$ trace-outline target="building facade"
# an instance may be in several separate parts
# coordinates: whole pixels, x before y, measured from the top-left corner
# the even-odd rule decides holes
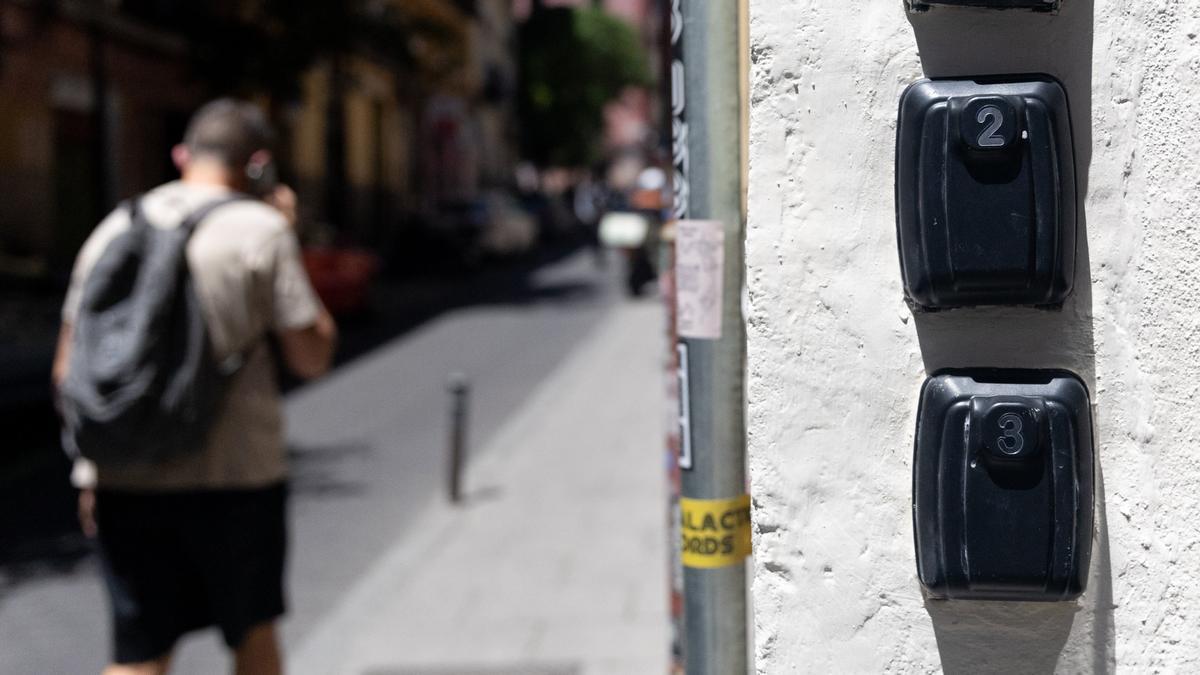
[[[103,5],[65,1],[3,0],[0,4],[0,203],[0,276],[63,281],[76,250],[102,215],[120,200],[175,176],[168,150],[180,140],[190,112],[210,97],[232,94],[251,98],[262,104],[278,127],[281,176],[298,189],[306,238],[385,246],[444,199],[472,197],[485,186],[511,183],[516,151],[513,111],[515,60],[512,17],[507,0],[427,0],[345,4],[346,39],[305,45],[310,25],[289,16],[264,15],[261,3],[243,0],[196,7],[134,0]],[[263,42],[243,49],[256,60],[213,72],[212,41],[219,31],[239,31]],[[263,50],[284,51],[295,60],[260,58]]]

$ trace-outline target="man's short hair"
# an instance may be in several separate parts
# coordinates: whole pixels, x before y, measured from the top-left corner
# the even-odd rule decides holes
[[[274,141],[274,133],[264,114],[255,104],[231,98],[222,98],[205,104],[192,116],[184,136],[184,143],[193,157],[208,157],[218,160],[228,167],[237,168],[244,166],[255,152],[270,149]]]

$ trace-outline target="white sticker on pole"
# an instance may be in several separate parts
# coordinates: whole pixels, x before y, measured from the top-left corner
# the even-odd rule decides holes
[[[688,348],[686,343],[679,342],[676,346],[678,359],[677,382],[679,389],[679,415],[680,451],[678,459],[678,465],[681,469],[688,470],[693,468],[691,444],[690,399],[688,375]]]
[[[718,339],[721,334],[723,261],[724,255],[724,229],[721,222],[712,220],[678,220],[676,224],[675,259],[676,309],[677,332],[680,337],[699,339]]]

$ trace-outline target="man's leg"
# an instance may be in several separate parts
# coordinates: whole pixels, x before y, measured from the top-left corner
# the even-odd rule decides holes
[[[93,507],[100,554],[99,558],[112,614],[112,663],[102,671],[104,675],[162,675],[168,671],[174,644],[187,627],[186,615],[195,601],[187,602],[185,590],[196,585],[196,580],[181,572],[181,562],[186,560],[171,535],[174,519],[172,505],[161,496],[107,491],[99,491],[89,505]]]
[[[155,660],[138,663],[128,664],[111,664],[104,669],[102,675],[163,675],[168,671],[171,655],[167,653]]]
[[[235,674],[240,675],[281,675],[282,667],[275,627],[273,622],[265,622],[256,625],[247,630],[244,639],[235,651]]]

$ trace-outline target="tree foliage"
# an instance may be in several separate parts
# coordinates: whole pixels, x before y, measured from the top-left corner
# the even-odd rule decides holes
[[[578,166],[590,163],[597,157],[604,126],[603,108],[629,86],[647,86],[651,81],[645,51],[632,27],[595,6],[538,8],[519,31],[521,84],[518,103],[522,129],[523,157],[543,166]]]

